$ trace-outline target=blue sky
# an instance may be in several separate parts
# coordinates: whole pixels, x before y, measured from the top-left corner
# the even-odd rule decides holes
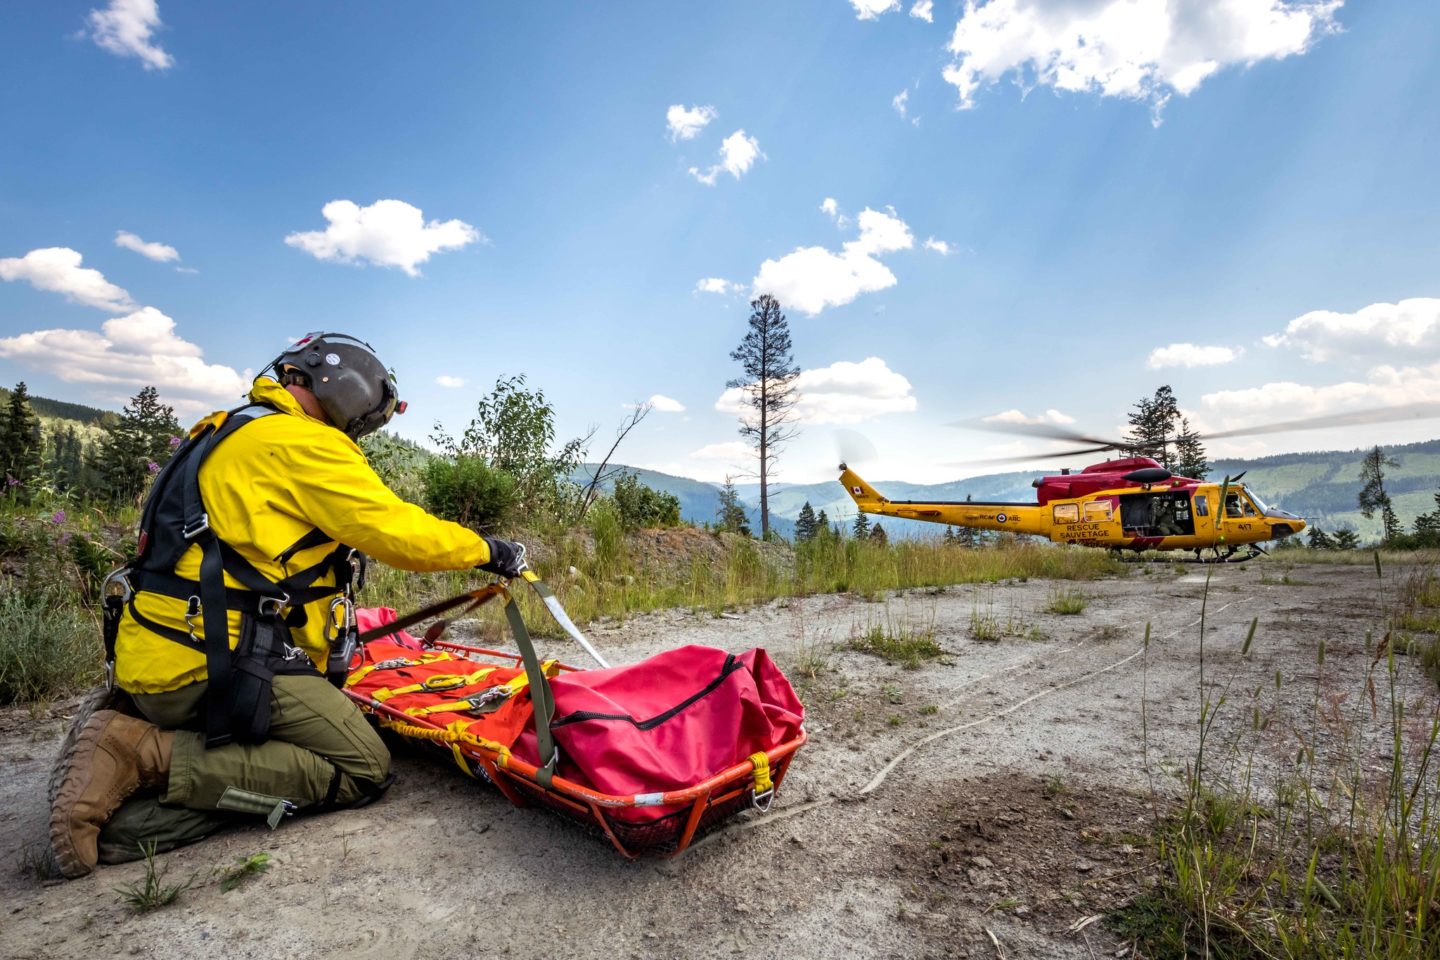
[[[955,462],[1046,449],[1048,444],[954,429],[950,422],[1001,414],[1114,433],[1135,400],[1168,382],[1202,430],[1440,398],[1440,109],[1440,6],[1429,2],[1074,0],[739,2],[720,4],[405,4],[53,2],[11,6],[0,28],[0,237],[0,384],[25,379],[38,394],[115,408],[149,382],[187,419],[234,402],[251,372],[305,331],[334,328],[367,338],[396,369],[411,409],[394,427],[421,441],[437,420],[456,433],[497,378],[522,372],[554,401],[564,436],[596,426],[602,448],[630,402],[658,398],[619,456],[627,462],[711,480],[746,469],[725,388],[754,293],[773,292],[785,303],[802,377],[802,434],[782,458],[780,479],[804,483],[833,476],[838,430],[875,449],[864,465],[873,477],[937,481],[972,472]],[[1434,438],[1437,420],[1215,442],[1212,453],[1241,455]]]

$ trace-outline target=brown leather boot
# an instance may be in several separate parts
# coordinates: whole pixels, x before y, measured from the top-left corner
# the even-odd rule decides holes
[[[69,879],[88,874],[98,862],[97,843],[100,830],[128,796],[143,787],[161,787],[167,783],[174,734],[146,722],[108,709],[95,712],[79,731],[67,756],[61,757],[59,786],[55,794],[50,823],[51,846],[59,871]]]

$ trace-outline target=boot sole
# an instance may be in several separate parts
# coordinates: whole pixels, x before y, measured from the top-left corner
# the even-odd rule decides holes
[[[60,786],[68,769],[68,761],[80,732],[94,714],[101,710],[119,710],[125,701],[118,689],[101,685],[90,688],[77,706],[69,728],[57,754],[48,783],[47,800],[50,806],[54,807]]]
[[[86,861],[75,847],[71,825],[73,808],[89,785],[87,780],[80,784],[73,775],[80,760],[91,761],[110,719],[102,716],[105,711],[96,710],[82,726],[77,727],[71,747],[58,758],[52,777],[53,795],[49,829],[51,853],[61,875],[68,879],[75,879],[91,872],[95,864]]]

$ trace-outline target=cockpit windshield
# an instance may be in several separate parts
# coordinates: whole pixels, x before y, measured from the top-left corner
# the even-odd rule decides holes
[[[1256,508],[1243,493],[1232,489],[1225,496],[1225,515],[1229,518],[1253,517],[1257,515]]]
[[[1251,500],[1262,515],[1269,513],[1270,509],[1264,501],[1256,494],[1246,489],[1241,492]]]

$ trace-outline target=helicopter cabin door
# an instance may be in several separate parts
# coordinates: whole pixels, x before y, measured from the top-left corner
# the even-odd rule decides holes
[[[1213,538],[1215,529],[1211,516],[1211,504],[1209,499],[1202,490],[1197,489],[1193,491],[1193,503],[1194,525],[1196,536],[1203,538]]]
[[[1177,536],[1192,536],[1195,532],[1195,523],[1189,492],[1181,490],[1161,491],[1119,495],[1123,532],[1126,537],[1148,538]]]

